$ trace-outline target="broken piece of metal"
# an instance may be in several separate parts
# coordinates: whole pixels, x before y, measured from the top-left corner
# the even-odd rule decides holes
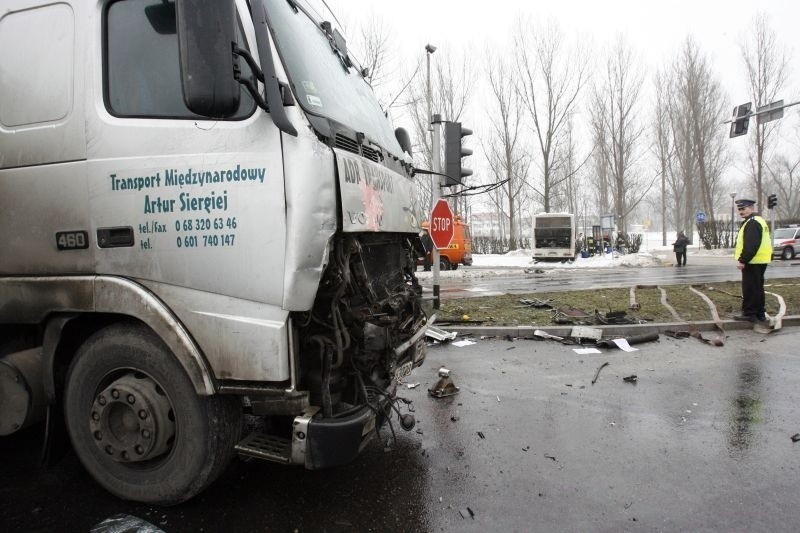
[[[800,441],[800,433],[796,433],[790,437],[793,443],[796,443]]]
[[[536,330],[535,329],[533,335],[540,338],[561,341],[565,340],[564,339],[563,337],[555,336],[557,335],[552,335],[542,330]]]
[[[635,383],[639,380],[636,374],[631,374],[633,375],[623,377],[623,381],[629,383]]]
[[[604,362],[597,370],[594,378],[591,383],[593,385],[595,384],[599,377],[600,373],[604,367],[608,366],[611,363],[607,362]]]
[[[569,336],[573,338],[580,339],[590,339],[595,341],[599,341],[602,337],[602,329],[598,328],[594,328],[586,326],[574,326],[571,331]]]
[[[439,379],[433,388],[429,389],[429,394],[434,397],[441,398],[454,395],[458,393],[460,389],[455,385],[450,377],[450,370],[443,367],[438,370]]]
[[[443,342],[453,340],[457,337],[457,332],[448,332],[437,327],[429,325],[426,332],[426,336],[430,337],[438,341]]]

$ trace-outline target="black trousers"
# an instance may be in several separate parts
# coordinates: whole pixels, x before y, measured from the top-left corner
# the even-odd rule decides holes
[[[765,309],[764,276],[768,264],[746,264],[742,272],[742,315],[747,316],[764,317]]]
[[[686,252],[675,252],[676,260],[676,264],[679,266],[685,266],[686,264]]]

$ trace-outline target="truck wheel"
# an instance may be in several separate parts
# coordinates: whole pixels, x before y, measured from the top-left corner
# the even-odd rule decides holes
[[[785,247],[782,252],[781,257],[784,260],[789,260],[794,258],[795,252],[794,254],[794,249],[790,247]]]
[[[80,347],[69,369],[64,396],[65,420],[73,446],[81,462],[94,479],[108,491],[123,499],[166,505],[178,504],[199,493],[223,471],[233,456],[233,448],[241,432],[241,405],[238,398],[217,396],[202,397],[197,395],[191,382],[178,361],[160,339],[146,328],[128,324],[116,324],[97,332]]]
[[[443,271],[450,270],[451,268],[451,264],[449,260],[445,257],[440,257],[440,270]]]
[[[451,266],[451,270],[457,270],[459,265],[457,264],[459,263],[452,263]]]

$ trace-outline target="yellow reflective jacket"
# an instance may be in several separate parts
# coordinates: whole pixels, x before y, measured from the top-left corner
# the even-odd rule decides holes
[[[753,215],[744,222],[740,228],[737,236],[735,252],[735,258],[738,262],[753,264],[767,264],[771,262],[772,256],[772,247],[769,229],[765,220],[761,217],[757,215]],[[748,228],[753,223],[759,224],[761,232],[754,232],[752,227]],[[758,233],[760,233],[760,243],[757,239]],[[746,232],[747,229],[751,230]]]

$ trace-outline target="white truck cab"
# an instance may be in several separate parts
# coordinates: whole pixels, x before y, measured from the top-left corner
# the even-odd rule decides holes
[[[0,218],[4,236],[0,243],[0,435],[8,435],[46,417],[49,438],[64,424],[75,451],[96,481],[124,499],[171,504],[191,498],[213,480],[235,453],[318,469],[351,461],[396,406],[396,383],[424,360],[425,316],[414,271],[420,221],[407,133],[392,128],[334,26],[316,15],[325,11],[302,0],[6,0],[0,10]],[[260,416],[265,426],[242,438],[242,416]]]

